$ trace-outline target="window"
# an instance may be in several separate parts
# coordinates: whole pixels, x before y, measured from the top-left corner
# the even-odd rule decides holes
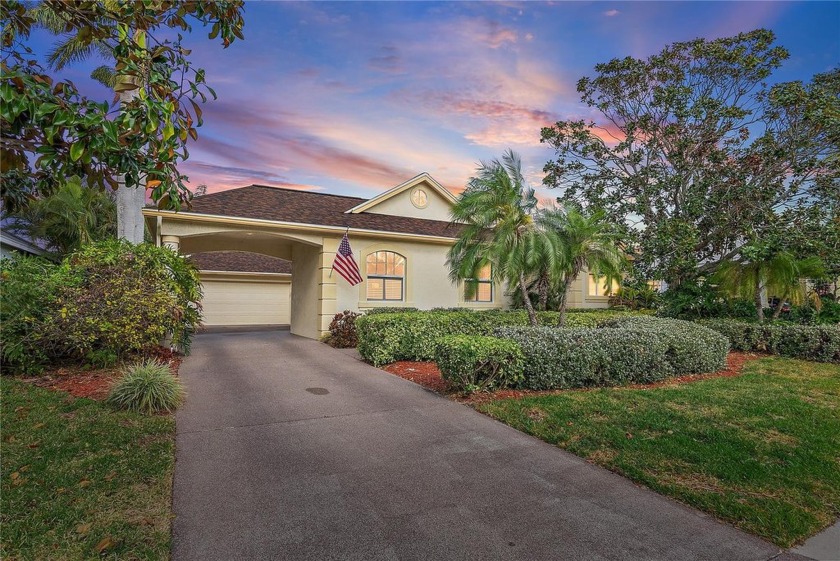
[[[493,302],[493,286],[491,276],[491,266],[487,265],[478,272],[478,279],[465,279],[465,285],[464,302]],[[472,295],[468,294],[471,287],[475,290]]]
[[[397,253],[388,251],[378,251],[367,255],[366,260],[367,284],[367,300],[396,301],[401,301],[404,297],[405,258]]]
[[[614,280],[611,285],[608,285],[605,277],[597,277],[591,273],[588,278],[588,296],[608,296],[617,292],[619,287],[617,281]]]

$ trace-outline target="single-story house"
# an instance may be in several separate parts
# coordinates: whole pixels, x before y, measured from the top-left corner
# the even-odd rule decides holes
[[[176,211],[144,209],[144,215],[155,242],[193,256],[200,270],[205,292],[204,304],[207,325],[275,324],[288,322],[293,333],[314,339],[325,333],[334,314],[343,310],[362,311],[377,307],[415,307],[421,309],[459,307],[478,309],[504,308],[509,305],[509,294],[487,278],[481,279],[475,295],[466,299],[464,285],[450,281],[445,258],[458,233],[458,226],[451,223],[449,213],[456,198],[426,172],[369,199],[256,185],[196,197],[189,210]],[[599,282],[583,274],[569,294],[571,307],[606,307],[608,298]],[[332,269],[333,260],[346,232],[363,281],[354,287]]]
[[[40,256],[47,254],[44,250],[31,242],[10,233],[2,229],[0,232],[0,258],[10,258],[17,254]]]

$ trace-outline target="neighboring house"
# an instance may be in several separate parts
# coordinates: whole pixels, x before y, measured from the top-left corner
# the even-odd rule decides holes
[[[9,233],[6,231],[0,231],[0,258],[10,258],[16,254],[33,255],[45,255],[46,252],[41,248],[28,241]]]
[[[377,307],[460,307],[476,309],[504,308],[510,304],[505,288],[482,278],[476,296],[467,300],[463,284],[450,282],[446,256],[459,230],[449,222],[449,212],[456,198],[425,172],[371,199],[367,199],[255,185],[201,196],[193,200],[191,209],[178,212],[144,209],[147,224],[156,242],[197,258],[206,292],[207,325],[276,323],[277,319],[287,317],[293,333],[314,339],[325,333],[334,314],[343,310],[362,311]],[[364,282],[353,286],[331,269],[335,254],[346,231]],[[584,273],[570,292],[570,304],[575,307],[606,307],[608,298],[590,276]],[[231,254],[219,261],[201,255],[215,252],[248,252],[291,261],[291,276],[279,268],[267,271],[253,263],[243,266],[241,254]],[[267,289],[266,283],[289,284],[288,302],[282,288]],[[240,264],[232,266],[233,255]]]

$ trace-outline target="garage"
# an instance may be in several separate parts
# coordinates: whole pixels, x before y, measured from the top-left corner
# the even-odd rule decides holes
[[[244,252],[208,252],[189,256],[199,269],[204,295],[202,302],[205,326],[282,325],[289,325],[291,320],[291,262],[263,255]]]

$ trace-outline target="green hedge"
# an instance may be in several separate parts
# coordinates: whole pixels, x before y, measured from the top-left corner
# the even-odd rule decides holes
[[[356,320],[359,353],[367,361],[377,366],[400,360],[434,360],[437,338],[450,335],[475,335],[490,336],[497,327],[513,325],[528,325],[528,314],[523,310],[509,311],[494,310],[488,311],[465,311],[423,311],[399,313],[378,313],[361,317]],[[595,327],[608,320],[636,315],[632,312],[603,310],[586,313],[567,314],[567,327]],[[540,325],[557,326],[559,319],[559,312],[538,312]]]
[[[481,336],[453,335],[438,339],[435,352],[435,359],[444,379],[448,381],[457,389],[470,392],[510,386],[522,380],[523,369],[523,354],[518,344],[513,341],[492,337]]]
[[[525,359],[522,386],[529,389],[551,389],[652,382],[676,375],[717,371],[724,366],[728,347],[725,337],[689,322],[651,318],[628,318],[611,322],[609,327],[594,329],[563,329],[520,327],[508,327],[497,329],[495,336],[512,339],[521,345]]]
[[[725,319],[697,320],[697,323],[728,337],[731,348],[735,350],[769,352],[789,357],[820,362],[840,362],[840,326],[836,325],[811,326],[790,324],[761,324]]]
[[[604,323],[604,327],[611,328],[654,331],[668,346],[667,358],[673,369],[675,375],[694,373],[713,372],[725,367],[729,346],[727,338],[716,332],[689,321],[651,317],[630,317],[609,320]]]

